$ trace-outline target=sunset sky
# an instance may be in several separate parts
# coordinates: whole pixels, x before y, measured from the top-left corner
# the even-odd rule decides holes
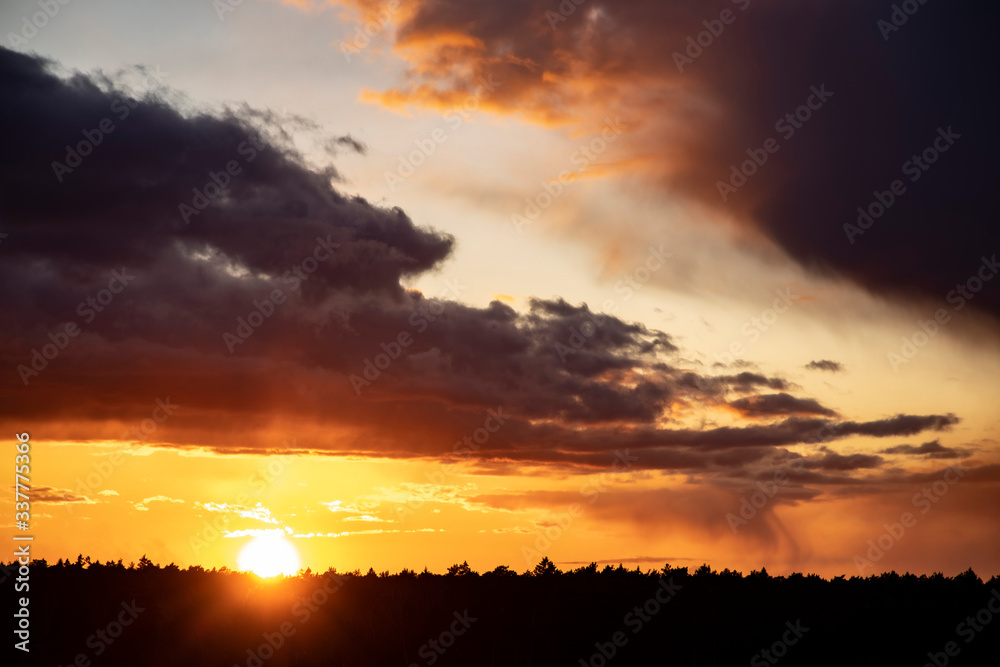
[[[483,0],[179,0],[175,2],[74,0],[44,12],[37,0],[0,6],[0,278],[3,303],[0,420],[12,464],[14,433],[30,432],[34,555],[236,567],[238,553],[255,535],[282,534],[312,569],[443,570],[463,559],[480,572],[505,564],[524,572],[546,555],[564,569],[594,562],[658,568],[665,564],[823,574],[1000,572],[1000,303],[994,31],[996,11],[961,2],[908,3],[898,15],[889,1]],[[15,534],[10,486],[3,536]]]

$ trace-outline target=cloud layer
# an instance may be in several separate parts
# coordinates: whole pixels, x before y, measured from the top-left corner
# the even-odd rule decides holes
[[[337,192],[335,171],[314,171],[280,141],[282,130],[268,114],[245,109],[221,115],[179,111],[162,93],[131,99],[115,82],[79,75],[60,80],[37,58],[0,49],[1,121],[11,137],[0,159],[0,209],[6,233],[0,276],[5,316],[0,352],[6,372],[0,421],[22,430],[26,419],[43,423],[51,439],[125,438],[172,446],[206,446],[222,452],[269,452],[283,440],[294,449],[334,454],[471,461],[478,470],[520,474],[539,467],[575,472],[603,470],[624,450],[632,452],[636,469],[713,475],[732,484],[750,484],[763,469],[788,456],[787,446],[830,443],[853,436],[899,437],[946,430],[959,421],[954,415],[898,415],[867,422],[850,421],[812,398],[792,396],[788,380],[750,372],[714,375],[684,365],[672,335],[556,299],[535,299],[524,313],[497,301],[481,309],[459,303],[457,284],[433,297],[401,287],[404,278],[437,270],[453,249],[453,238],[415,224],[399,208],[385,208]],[[810,459],[800,483],[851,484],[851,473],[880,466],[881,458],[823,451]],[[415,40],[425,16],[400,34]],[[716,415],[696,429],[690,421],[713,411]]]
[[[998,250],[992,227],[999,211],[993,192],[1000,139],[993,123],[990,65],[995,59],[989,27],[998,19],[996,6],[970,3],[921,3],[916,14],[893,16],[895,5],[857,0],[809,2],[740,0],[585,3],[530,0],[501,4],[482,0],[404,1],[394,49],[408,64],[406,79],[391,90],[366,92],[364,98],[392,107],[448,108],[460,103],[485,77],[503,82],[487,103],[490,109],[544,123],[596,130],[607,115],[619,115],[628,129],[623,142],[629,150],[617,163],[646,174],[672,196],[694,200],[778,243],[798,263],[821,274],[844,276],[879,294],[931,300],[942,307],[959,299],[995,316],[1000,312],[1000,290],[975,282],[983,258],[991,260]]]

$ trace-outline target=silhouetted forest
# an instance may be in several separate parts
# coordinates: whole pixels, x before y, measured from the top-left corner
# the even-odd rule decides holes
[[[481,575],[462,562],[443,574],[424,572],[301,572],[298,576],[267,580],[236,571],[156,565],[144,557],[138,564],[102,563],[81,557],[52,564],[33,560],[30,570],[30,657],[14,650],[20,664],[44,665],[245,666],[479,666],[682,665],[996,665],[1000,649],[1000,575],[984,582],[971,569],[953,578],[895,573],[827,580],[815,575],[769,576],[766,570],[743,573],[671,567],[644,571],[593,564],[563,573],[546,557],[532,570],[521,574],[503,566]],[[5,599],[13,605],[17,567],[8,563],[0,574]]]

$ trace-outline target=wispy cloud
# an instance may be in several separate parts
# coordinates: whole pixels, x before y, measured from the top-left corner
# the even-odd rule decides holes
[[[149,511],[149,503],[158,502],[175,503],[182,504],[186,502],[184,500],[172,498],[164,495],[155,495],[157,496],[148,497],[137,503],[133,503],[134,509],[141,511]]]

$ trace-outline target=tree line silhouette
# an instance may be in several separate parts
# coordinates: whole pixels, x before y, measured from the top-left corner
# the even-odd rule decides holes
[[[891,665],[991,665],[1000,651],[1000,574],[985,582],[970,569],[956,576],[887,573],[826,579],[814,574],[769,575],[765,568],[745,574],[727,569],[672,567],[642,570],[594,563],[562,571],[548,557],[522,573],[504,565],[479,574],[463,561],[442,574],[404,569],[397,573],[302,569],[297,576],[263,580],[252,574],[221,568],[159,566],[144,556],[137,563],[103,562],[79,555],[75,560],[33,561],[30,572],[31,655],[13,664],[89,665],[198,665],[260,667],[295,665],[368,666],[593,665]],[[0,565],[0,578],[8,601],[25,594],[13,592],[15,563]]]

